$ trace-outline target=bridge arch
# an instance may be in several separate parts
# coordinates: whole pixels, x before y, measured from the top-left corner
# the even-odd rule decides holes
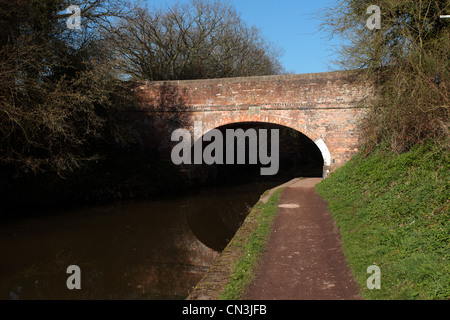
[[[243,117],[242,114],[238,115],[230,115],[226,117],[212,117],[213,121],[204,121],[204,117],[197,120],[202,123],[202,134],[198,133],[196,136],[203,135],[214,129],[231,125],[236,125],[241,123],[246,124],[252,123],[269,124],[279,125],[288,128],[295,130],[311,140],[317,147],[322,155],[323,163],[323,177],[327,177],[331,163],[331,154],[324,140],[319,135],[309,131],[307,126],[303,125],[296,121],[292,121],[292,119],[285,119],[282,117],[271,115],[254,115]],[[198,141],[194,141],[195,144]]]

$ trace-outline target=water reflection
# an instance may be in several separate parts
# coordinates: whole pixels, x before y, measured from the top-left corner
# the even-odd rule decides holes
[[[157,201],[141,201],[101,207],[75,209],[52,216],[3,222],[0,228],[0,299],[184,299],[203,276],[223,248],[234,234],[251,206],[255,204],[263,192],[277,183],[253,183],[238,186],[221,188],[208,188],[186,196]],[[75,264],[81,268],[81,290],[67,290],[66,281],[70,275],[66,273],[67,266]]]

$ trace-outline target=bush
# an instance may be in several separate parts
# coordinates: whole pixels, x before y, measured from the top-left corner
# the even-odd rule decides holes
[[[450,67],[450,20],[438,18],[448,10],[448,1],[423,0],[419,1],[387,0],[377,1],[381,11],[381,29],[371,30],[365,26],[369,16],[366,11],[373,2],[369,0],[341,0],[333,7],[324,9],[320,16],[327,17],[321,26],[330,33],[330,37],[341,37],[344,44],[339,50],[338,66],[345,69],[354,70],[363,75],[362,79],[374,84],[374,98],[366,103],[371,109],[362,123],[363,141],[369,148],[374,148],[381,143],[387,143],[393,152],[401,153],[409,150],[417,144],[421,144],[430,139],[437,139],[444,147],[449,148],[449,93]]]

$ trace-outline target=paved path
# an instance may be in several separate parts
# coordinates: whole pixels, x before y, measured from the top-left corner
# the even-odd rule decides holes
[[[287,184],[282,192],[279,207],[279,212],[273,223],[273,230],[259,272],[259,276],[249,288],[246,298],[253,300],[315,300],[360,299],[358,286],[348,266],[342,250],[339,232],[324,201],[316,192],[314,187],[321,179],[309,178],[307,179],[296,179]]]

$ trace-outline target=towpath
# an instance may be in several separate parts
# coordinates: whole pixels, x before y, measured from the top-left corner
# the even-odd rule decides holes
[[[315,191],[315,185],[322,179],[308,178],[306,179],[298,179],[285,186],[281,194],[278,214],[274,221],[272,232],[267,249],[263,257],[257,277],[247,291],[246,298],[253,300],[351,300],[360,299],[358,286],[350,270],[343,252],[339,232],[324,201]]]

